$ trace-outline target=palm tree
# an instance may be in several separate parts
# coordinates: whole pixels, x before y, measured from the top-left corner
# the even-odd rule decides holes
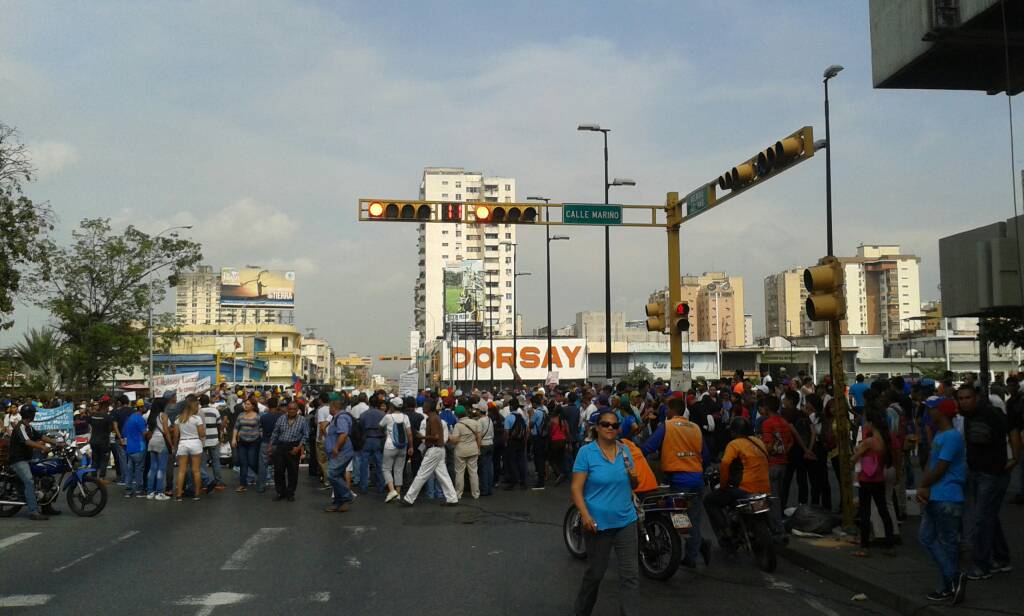
[[[63,349],[58,333],[49,327],[39,330],[33,328],[24,334],[24,340],[13,347],[14,353],[23,366],[25,374],[24,388],[30,392],[44,395],[47,399],[53,397],[61,387],[61,376],[64,368]]]

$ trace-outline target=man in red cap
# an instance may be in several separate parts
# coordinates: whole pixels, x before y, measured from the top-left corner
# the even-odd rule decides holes
[[[959,545],[958,538],[964,506],[964,492],[967,470],[965,445],[963,436],[953,426],[953,419],[957,414],[957,404],[952,398],[944,398],[933,408],[929,408],[930,417],[937,431],[933,439],[926,471],[917,490],[917,498],[923,508],[919,536],[920,541],[939,567],[942,583],[939,589],[929,594],[927,598],[934,601],[950,601],[954,604],[962,603],[966,592],[966,576],[959,569]]]

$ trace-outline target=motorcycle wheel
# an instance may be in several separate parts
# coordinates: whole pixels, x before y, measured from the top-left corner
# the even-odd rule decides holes
[[[0,498],[12,500],[20,500],[17,489],[10,479],[4,478],[0,478]],[[0,505],[0,518],[5,518],[14,516],[22,507],[22,505]]]
[[[563,523],[563,536],[566,547],[572,557],[582,560],[587,558],[585,539],[585,532],[583,528],[581,513],[573,504],[566,512]]]
[[[771,529],[767,520],[762,516],[755,521],[753,525],[752,550],[757,566],[764,572],[769,573],[774,572],[777,566],[777,560]]]
[[[679,567],[682,557],[682,542],[679,534],[666,517],[658,515],[647,517],[644,525],[649,539],[645,541],[642,530],[639,539],[639,563],[644,576],[656,580],[666,580],[672,577]]]
[[[92,476],[82,477],[81,489],[85,495],[79,492],[79,485],[69,485],[66,498],[69,508],[77,515],[83,517],[92,517],[100,513],[104,508],[108,499],[108,493],[105,485]]]

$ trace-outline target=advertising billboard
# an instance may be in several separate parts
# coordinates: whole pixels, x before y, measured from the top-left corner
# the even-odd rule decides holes
[[[513,380],[512,365],[514,361],[520,377],[526,381],[546,381],[550,372],[555,372],[561,381],[587,380],[588,376],[586,341],[581,338],[555,338],[552,342],[551,367],[548,366],[547,351],[547,340],[543,338],[519,338],[515,347],[512,340],[495,340],[493,350],[486,339],[459,341],[453,344],[445,340],[442,350],[441,378],[447,380],[450,374],[457,380],[489,380],[493,363],[495,380]]]
[[[444,310],[446,323],[478,321],[478,313],[484,309],[485,286],[483,264],[483,260],[463,260],[459,266],[444,268]]]
[[[249,307],[294,309],[294,289],[295,273],[291,271],[269,270],[254,268],[239,268],[223,267],[221,271],[220,293],[221,297],[220,302],[222,307],[251,308]]]

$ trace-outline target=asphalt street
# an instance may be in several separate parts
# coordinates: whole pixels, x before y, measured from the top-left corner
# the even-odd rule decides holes
[[[232,488],[196,503],[122,498],[122,488],[112,485],[109,507],[97,518],[78,518],[68,511],[46,522],[30,522],[23,514],[0,521],[0,614],[157,614],[206,616],[300,614],[494,614],[539,616],[568,614],[585,565],[569,556],[562,542],[561,520],[570,499],[567,485],[540,491],[500,492],[476,502],[466,498],[458,508],[444,508],[421,497],[413,509],[385,503],[379,494],[361,495],[347,514],[324,514],[328,492],[318,491],[303,469],[296,502],[272,502],[269,494],[234,494],[234,473],[225,473]],[[850,592],[782,560],[774,575],[762,575],[746,557],[731,561],[715,550],[711,567],[681,571],[667,583],[641,579],[640,603],[643,613],[680,614],[685,612],[778,615],[893,614],[870,601],[852,602]],[[595,614],[616,614],[614,564],[606,578]]]

